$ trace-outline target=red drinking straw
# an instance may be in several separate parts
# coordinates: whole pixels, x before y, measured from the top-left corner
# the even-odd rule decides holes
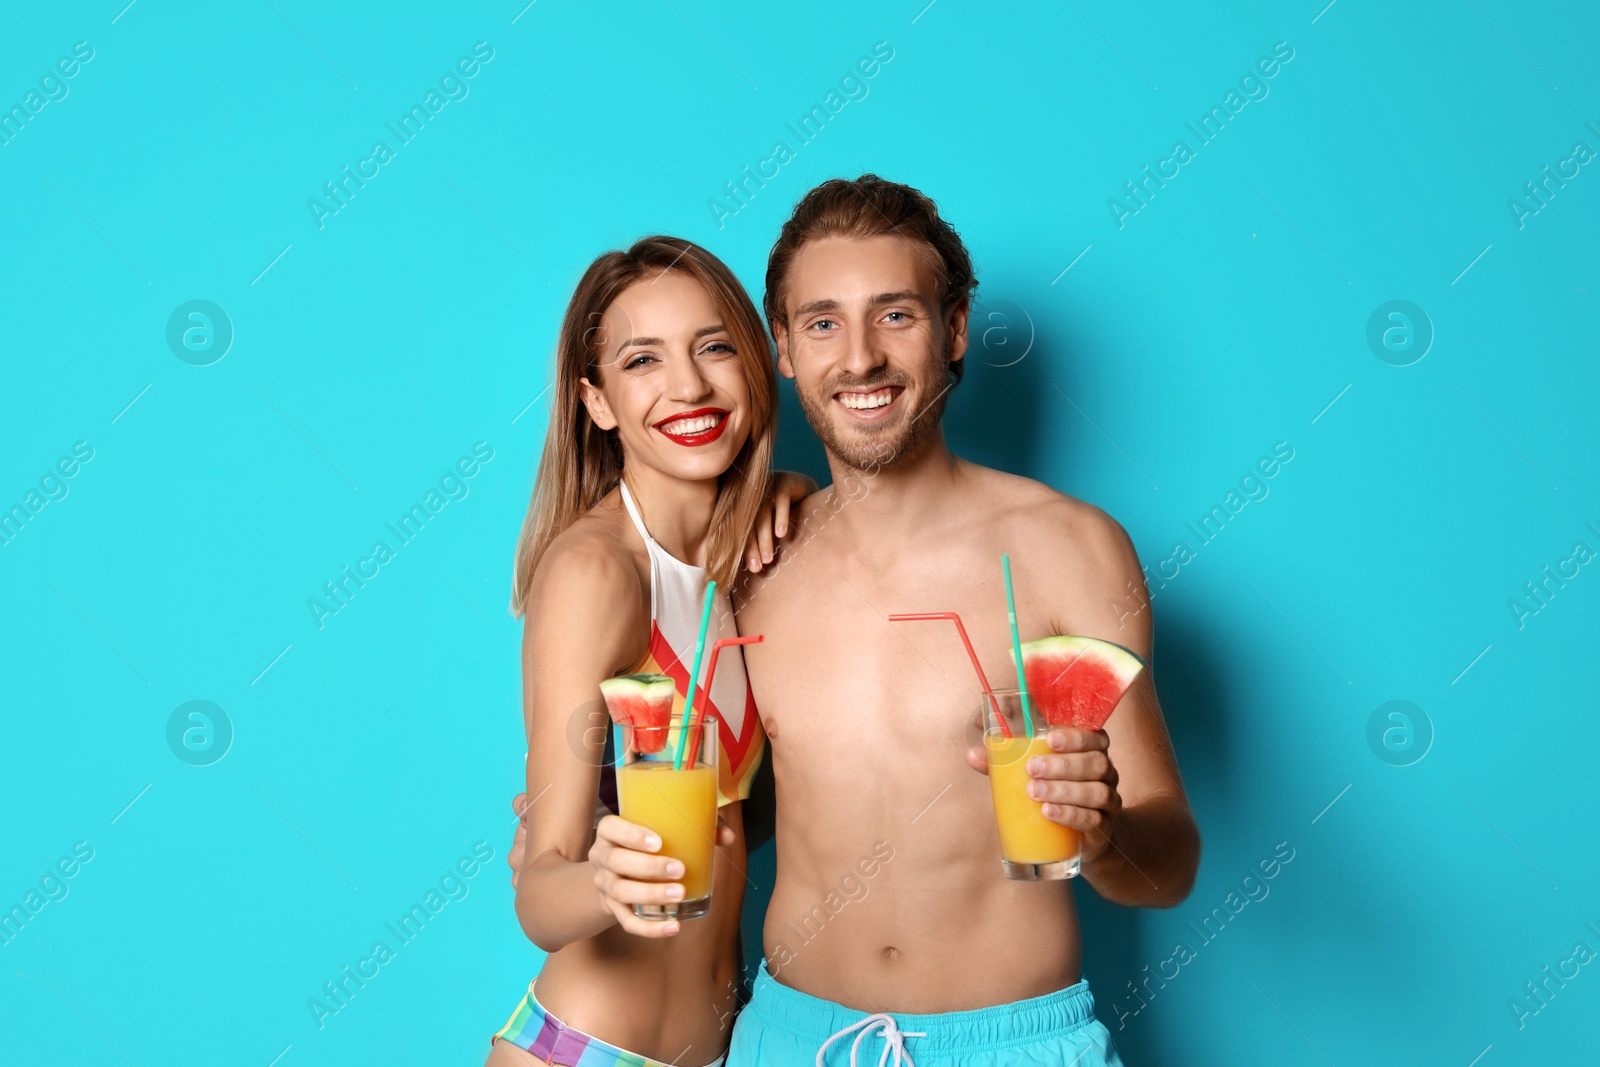
[[[720,650],[726,646],[745,645],[764,642],[764,634],[752,636],[718,640],[713,644],[704,683],[699,694],[702,698],[692,712],[689,729],[689,752],[686,758],[685,766],[693,767],[697,755],[700,738],[700,721],[705,702],[709,699]]]
[[[965,647],[975,671],[983,687],[984,694],[988,696],[1003,736],[1011,739],[1012,734],[1000,708],[984,671],[958,614],[953,612],[940,612],[938,613],[919,613],[893,614],[887,617],[891,622],[912,621],[950,620],[955,626]]]

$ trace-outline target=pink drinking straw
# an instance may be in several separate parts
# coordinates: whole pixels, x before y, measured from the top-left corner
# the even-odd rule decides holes
[[[700,737],[700,721],[705,702],[709,697],[719,655],[721,649],[728,646],[745,645],[764,642],[764,634],[752,636],[718,640],[713,644],[704,682],[699,694],[702,698],[692,712],[689,741],[690,749],[686,759],[686,765],[692,767],[697,756]]]
[[[890,622],[912,621],[950,620],[955,626],[970,658],[973,667],[982,685],[984,693],[988,696],[1003,736],[1010,739],[1012,735],[1006,722],[984,671],[958,614],[953,612],[939,612],[937,613],[919,613],[893,614],[887,617]]]

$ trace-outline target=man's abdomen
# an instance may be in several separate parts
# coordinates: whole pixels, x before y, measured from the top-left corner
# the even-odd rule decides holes
[[[868,806],[804,822],[779,803],[778,841],[779,884],[767,911],[764,942],[769,971],[782,984],[865,1011],[943,1012],[985,1007],[1036,996],[1072,985],[1079,977],[1081,950],[1075,907],[1068,882],[1026,883],[1008,881],[1003,874],[986,785],[982,776],[962,767],[972,781],[955,783],[926,810],[891,802],[874,811]]]

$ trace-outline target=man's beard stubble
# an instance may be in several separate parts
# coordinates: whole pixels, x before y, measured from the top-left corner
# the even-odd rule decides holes
[[[907,376],[887,371],[861,380],[835,379],[816,398],[797,388],[796,393],[805,416],[831,458],[856,471],[874,471],[890,469],[917,456],[938,431],[954,380],[947,369],[944,383],[934,397],[907,419],[902,417],[889,429],[880,434],[871,430],[847,436],[840,434],[830,416],[829,406],[834,403],[834,394],[843,389],[870,389],[887,386],[906,387]],[[948,369],[949,346],[946,342],[941,353],[941,362]]]

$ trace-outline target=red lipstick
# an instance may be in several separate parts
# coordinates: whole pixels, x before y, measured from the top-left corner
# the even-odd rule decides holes
[[[675,414],[654,424],[653,427],[665,437],[677,444],[687,447],[698,447],[712,443],[720,437],[728,425],[728,412],[723,409],[708,407]],[[712,417],[716,419],[715,423],[709,428],[686,434],[669,432],[664,427],[703,417]]]

